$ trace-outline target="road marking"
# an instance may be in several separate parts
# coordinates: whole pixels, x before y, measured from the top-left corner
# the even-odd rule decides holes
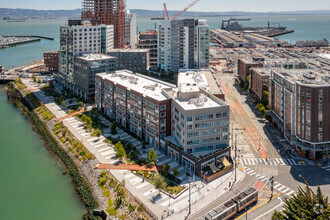
[[[268,179],[268,177],[266,177],[259,180],[264,181]]]
[[[254,172],[256,171],[253,170],[251,170],[246,173],[249,174],[249,175]]]
[[[259,205],[252,208],[246,212],[244,213],[240,216],[234,219],[236,220],[242,217],[256,209],[262,206],[262,205],[266,205],[264,204],[268,203],[269,200],[266,201]],[[279,193],[272,198],[273,199],[274,199],[283,193],[281,192]]]
[[[289,194],[288,192],[287,194],[289,197],[292,193],[296,192],[292,190]]]
[[[281,185],[283,184],[278,183],[278,184],[274,186],[276,188]]]
[[[287,165],[291,166],[292,165],[290,161],[286,159],[284,159],[284,161]]]
[[[291,189],[287,188],[283,191],[281,192],[285,193]]]
[[[257,174],[256,177],[258,177],[262,174]]]
[[[297,164],[292,158],[291,160],[294,165],[298,165]]]
[[[287,187],[285,186],[283,186],[277,189],[280,191],[281,191],[285,188]]]

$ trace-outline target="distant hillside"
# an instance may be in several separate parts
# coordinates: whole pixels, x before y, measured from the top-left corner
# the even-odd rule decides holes
[[[81,14],[81,9],[69,10],[44,10],[24,9],[20,9],[0,8],[0,17],[25,17],[32,18],[30,17],[51,18],[79,18]],[[330,10],[325,10],[311,11],[305,10],[307,11],[297,11],[275,12],[246,12],[240,11],[218,12],[204,12],[186,11],[183,15],[188,17],[195,16],[242,16],[265,15],[330,15]],[[162,16],[164,12],[157,10],[130,9],[131,13],[136,13],[138,17],[151,17]],[[169,11],[169,14],[172,16],[179,11]]]
[[[24,9],[18,9],[0,8],[0,17],[19,17],[30,18],[34,17],[47,18],[77,18],[81,16],[81,9],[69,10],[44,10]]]

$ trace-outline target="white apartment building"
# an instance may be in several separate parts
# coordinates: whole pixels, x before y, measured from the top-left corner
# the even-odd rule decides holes
[[[158,65],[161,70],[168,72],[170,71],[175,72],[181,69],[190,69],[209,68],[209,49],[210,31],[205,20],[189,19],[183,19],[181,20],[166,20],[161,22],[158,29]]]
[[[137,36],[136,35],[136,14],[133,13],[132,15],[128,9],[125,14],[125,45],[130,47],[131,49],[135,49],[136,47]]]
[[[105,53],[109,50],[113,49],[114,43],[114,25],[100,25],[99,21],[93,20],[87,20],[83,21],[79,20],[69,20],[68,25],[60,27],[60,41],[59,64],[59,70],[58,79],[65,87],[69,89],[73,89],[74,61],[75,56],[81,56],[85,54],[96,53]]]

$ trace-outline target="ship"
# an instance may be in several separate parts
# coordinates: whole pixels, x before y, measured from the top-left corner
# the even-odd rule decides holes
[[[26,19],[22,18],[17,18],[5,17],[2,19],[8,22],[26,22]]]
[[[162,17],[151,17],[153,18],[149,18],[152,20],[166,20]]]

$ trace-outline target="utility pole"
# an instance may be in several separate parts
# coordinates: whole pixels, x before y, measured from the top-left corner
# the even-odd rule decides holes
[[[270,201],[273,197],[273,189],[274,181],[274,177],[273,175],[270,179],[271,185],[271,194]]]
[[[236,182],[237,178],[237,168],[236,170],[237,166],[237,133],[235,133],[235,162],[234,160],[235,167],[234,165],[235,177],[234,182]]]

